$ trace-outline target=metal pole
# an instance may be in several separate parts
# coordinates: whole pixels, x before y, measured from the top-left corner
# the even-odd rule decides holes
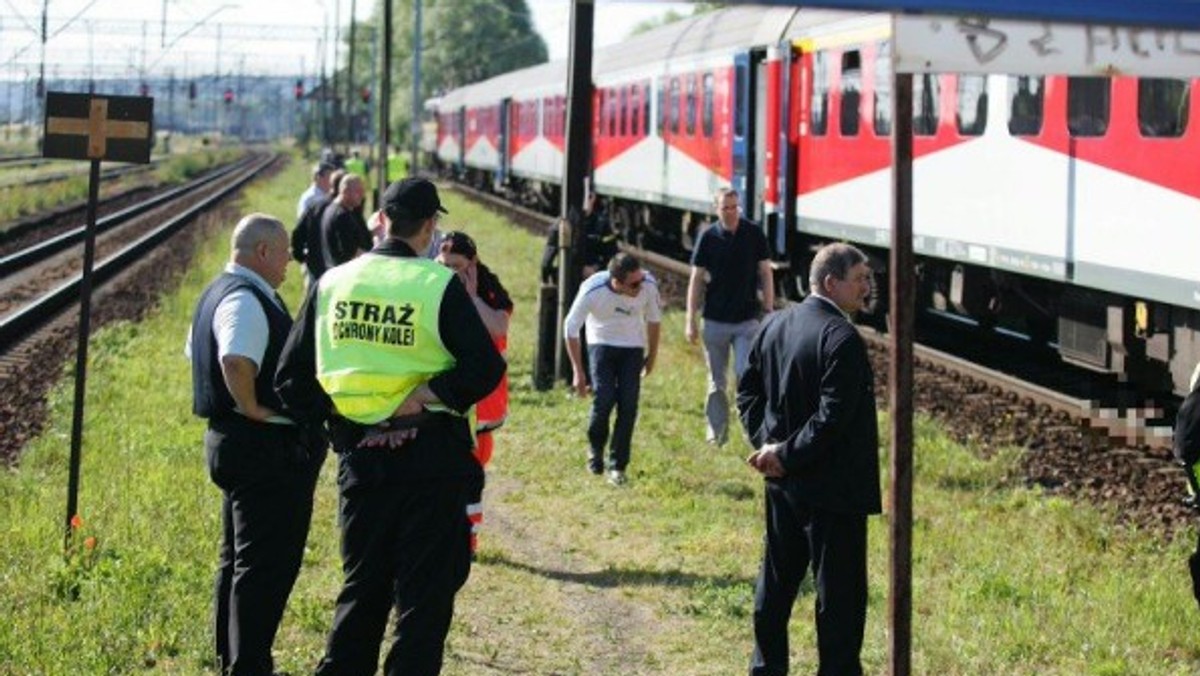
[[[331,138],[335,143],[344,129],[342,111],[342,103],[338,97],[338,71],[340,40],[340,0],[334,0],[334,27],[333,58],[330,88],[333,94],[333,108],[332,117],[334,129]]]
[[[100,160],[91,160],[84,257],[80,295],[80,312],[74,392],[74,405],[72,425],[66,519],[65,524],[64,549],[68,546],[72,531],[71,520],[78,512],[78,496],[80,473],[83,419],[85,396],[88,339],[90,332],[90,310],[95,249],[96,215],[100,177]]]
[[[378,177],[374,208],[379,209],[383,202],[383,193],[386,188],[387,149],[389,141],[389,125],[388,114],[390,106],[390,73],[392,42],[392,0],[383,0],[384,13],[381,55],[380,91],[378,95],[378,146],[379,150],[377,166]]]
[[[38,97],[37,106],[37,110],[38,114],[37,119],[44,120],[45,116],[45,63],[46,43],[48,39],[48,6],[49,0],[43,0],[42,8],[40,46],[40,57],[39,74],[37,85],[36,96]],[[44,133],[38,135],[38,146],[40,149],[43,142]]]
[[[351,125],[354,117],[350,111],[354,109],[353,97],[355,61],[356,31],[355,15],[356,11],[356,0],[351,0],[348,55],[348,72],[346,80],[345,96],[348,120],[349,140],[351,144],[358,141],[353,132],[357,130]]]
[[[912,74],[898,73],[894,75],[893,144],[893,226],[889,268],[891,335],[889,375],[889,401],[891,433],[889,511],[890,555],[889,632],[891,638],[889,672],[892,676],[909,676],[911,672],[913,427],[913,388],[914,272],[912,209],[913,204],[912,171]]]
[[[410,125],[410,146],[409,173],[415,175],[418,165],[418,145],[420,133],[422,108],[421,95],[422,12],[422,0],[414,0],[415,4],[413,61],[412,119]]]
[[[555,351],[559,377],[569,379],[571,375],[571,368],[562,333],[564,323],[580,281],[581,269],[577,253],[583,240],[582,217],[584,194],[584,180],[589,175],[591,146],[592,58],[594,14],[594,0],[574,0],[572,5],[568,87],[568,110],[560,225],[560,242],[562,246],[559,258],[559,312],[556,327]]]

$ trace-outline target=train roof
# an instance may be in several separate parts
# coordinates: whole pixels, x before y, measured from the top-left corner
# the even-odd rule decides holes
[[[676,58],[714,53],[732,53],[746,48],[774,46],[786,40],[793,40],[842,28],[879,22],[886,14],[861,12],[739,5],[679,20],[631,37],[621,42],[597,50],[594,57],[593,76],[601,76],[631,69],[645,68],[647,64],[664,63]],[[518,92],[536,95],[566,91],[567,61],[557,60],[495,76],[487,80],[453,89],[434,104],[442,110],[496,103]]]

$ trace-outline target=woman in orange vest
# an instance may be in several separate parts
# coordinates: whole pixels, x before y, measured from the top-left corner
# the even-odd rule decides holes
[[[479,260],[476,244],[470,236],[460,231],[451,231],[446,233],[441,243],[436,260],[454,270],[459,276],[472,299],[499,352],[505,355],[509,322],[513,309],[511,298],[497,276]],[[493,392],[475,405],[477,418],[475,456],[485,470],[492,456],[494,444],[493,432],[503,425],[507,415],[508,393],[507,373]],[[477,499],[468,505],[468,515],[472,525],[471,540],[471,552],[477,551],[478,531],[482,523],[482,492]]]

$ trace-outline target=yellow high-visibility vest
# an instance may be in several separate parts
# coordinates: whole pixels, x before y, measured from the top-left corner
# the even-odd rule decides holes
[[[442,341],[439,329],[439,309],[447,286],[455,273],[448,268],[425,258],[401,258],[369,253],[331,269],[320,279],[317,300],[316,335],[317,379],[332,399],[339,414],[361,424],[373,424],[386,420],[414,389],[457,363]]]

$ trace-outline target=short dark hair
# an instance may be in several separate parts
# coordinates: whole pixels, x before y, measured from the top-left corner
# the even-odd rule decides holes
[[[629,275],[641,269],[641,265],[639,260],[631,254],[624,252],[618,252],[610,261],[608,265],[608,270],[612,278],[623,283]]]
[[[418,234],[425,221],[430,220],[427,218],[417,219],[409,217],[397,217],[393,214],[385,211],[390,223],[388,230],[389,236],[405,239],[410,238]]]
[[[819,249],[810,266],[809,281],[811,291],[823,292],[823,281],[826,277],[831,275],[839,280],[846,280],[851,268],[859,264],[868,262],[868,258],[861,250],[847,243],[839,242],[825,245]]]

